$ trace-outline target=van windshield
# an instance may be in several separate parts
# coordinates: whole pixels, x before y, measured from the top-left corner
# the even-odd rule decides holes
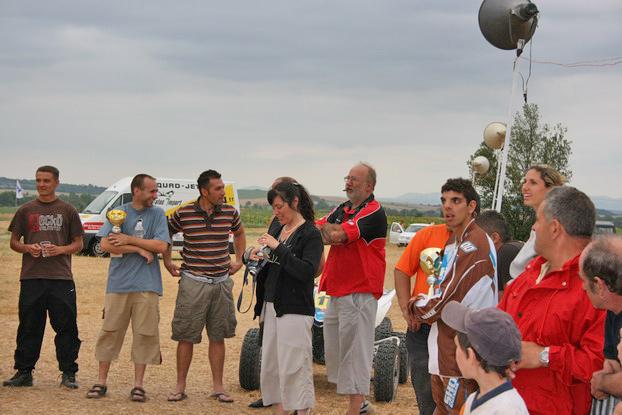
[[[86,207],[82,213],[93,214],[100,214],[108,204],[118,193],[114,191],[105,191],[98,196]]]

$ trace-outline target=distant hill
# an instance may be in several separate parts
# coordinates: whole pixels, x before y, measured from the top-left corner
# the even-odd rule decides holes
[[[77,193],[95,195],[95,196],[103,192],[107,188],[99,186],[95,186],[90,184],[86,185],[81,185],[61,183],[57,189],[57,192],[62,193]],[[16,183],[16,179],[13,179],[4,177],[0,177],[0,189],[15,190]],[[23,190],[36,191],[36,184],[35,180],[25,179],[18,179]]]
[[[421,205],[431,205],[436,206],[440,205],[440,195],[437,193],[407,193],[400,196],[392,198],[382,198],[386,202],[397,202]],[[614,214],[622,214],[622,198],[613,198],[605,196],[590,196],[595,205],[599,209],[606,210]]]
[[[267,190],[257,189],[258,188],[252,189],[244,188],[246,189],[238,189],[238,193],[239,197],[241,200],[252,199],[265,199],[267,194]]]
[[[404,203],[409,204],[439,206],[440,204],[440,196],[438,192],[432,193],[408,193],[392,198],[383,198],[381,199],[387,202]]]

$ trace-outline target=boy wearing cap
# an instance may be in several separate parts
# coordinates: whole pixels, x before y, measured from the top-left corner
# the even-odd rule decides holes
[[[455,301],[451,301],[443,308],[441,318],[448,326],[457,331],[454,341],[456,345],[456,360],[462,374],[466,378],[476,380],[480,390],[469,395],[460,413],[465,415],[472,414],[482,414],[529,415],[525,403],[506,376],[511,363],[521,359],[521,336],[519,331],[510,315],[498,309],[493,307],[476,310],[471,309]]]

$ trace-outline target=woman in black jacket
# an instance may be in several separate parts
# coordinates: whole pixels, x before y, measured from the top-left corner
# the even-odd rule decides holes
[[[262,341],[261,389],[264,405],[272,405],[275,414],[286,414],[294,409],[300,415],[308,414],[315,401],[313,381],[311,328],[315,309],[313,296],[314,280],[323,252],[323,245],[320,233],[314,225],[313,203],[304,187],[297,183],[280,183],[268,192],[268,200],[280,225],[274,226],[258,239],[258,243],[270,249],[269,261],[258,275],[256,315],[260,315],[264,325]],[[258,249],[254,249],[251,259],[257,259]]]

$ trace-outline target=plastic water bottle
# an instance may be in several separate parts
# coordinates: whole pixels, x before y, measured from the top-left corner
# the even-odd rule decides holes
[[[135,237],[143,239],[144,237],[144,229],[142,219],[138,219],[134,228],[134,235]]]

